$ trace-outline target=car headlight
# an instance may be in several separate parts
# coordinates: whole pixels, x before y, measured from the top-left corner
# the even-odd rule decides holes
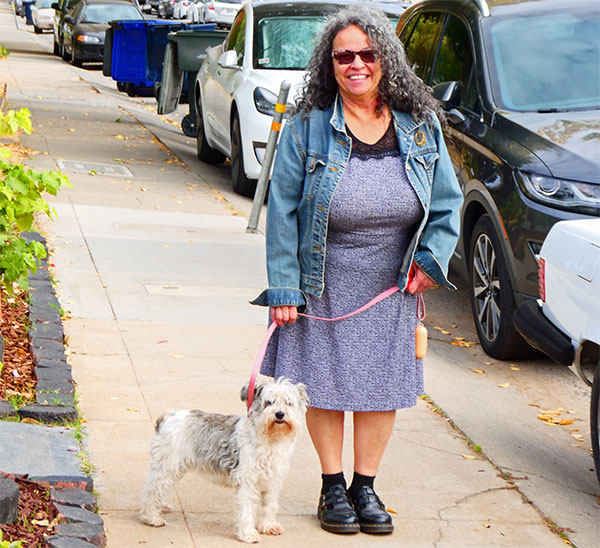
[[[264,88],[258,87],[255,88],[253,96],[256,109],[261,113],[269,116],[273,116],[275,111],[274,109],[277,102],[278,96]],[[286,111],[284,114],[284,119],[288,119],[290,110],[294,106],[287,103],[286,107]]]
[[[90,35],[89,35],[82,34],[77,36],[77,40],[78,42],[91,43],[100,43],[101,41],[99,37]]]
[[[518,171],[516,171],[516,180],[523,192],[531,199],[537,202],[559,209],[573,211],[584,214],[600,215],[600,185],[567,180]]]

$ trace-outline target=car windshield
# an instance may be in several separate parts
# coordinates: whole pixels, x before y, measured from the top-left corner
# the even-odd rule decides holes
[[[497,103],[505,109],[517,111],[547,111],[580,110],[600,107],[600,11],[591,9],[584,11],[565,6],[565,11],[502,19],[490,18],[486,31],[487,48],[490,56],[493,93]]]
[[[298,16],[287,15],[283,16],[270,16],[259,19],[255,25],[254,52],[253,63],[254,69],[275,69],[304,70],[313,52],[315,44],[314,40],[316,34],[323,24],[325,19],[325,15],[304,15]]]
[[[36,7],[39,9],[43,9],[50,8],[52,3],[56,0],[38,0]]]
[[[130,20],[141,19],[140,13],[138,11],[133,5],[119,4],[93,4],[87,6],[83,12],[79,22],[92,23],[107,23],[113,20]]]

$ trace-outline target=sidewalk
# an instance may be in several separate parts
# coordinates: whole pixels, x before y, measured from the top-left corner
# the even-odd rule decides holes
[[[155,419],[166,410],[193,407],[220,413],[243,413],[238,391],[247,380],[265,330],[267,311],[247,304],[265,285],[264,236],[245,234],[247,220],[208,187],[212,175],[223,176],[227,168],[204,167],[199,162],[191,168],[174,160],[150,131],[126,112],[135,112],[135,101],[112,90],[99,92],[77,76],[83,72],[44,52],[51,39],[34,35],[30,27],[16,31],[11,13],[0,3],[0,43],[17,52],[0,63],[0,81],[7,81],[11,108],[29,107],[37,132],[22,139],[24,145],[40,152],[27,163],[36,169],[56,169],[58,159],[125,166],[132,176],[120,177],[66,171],[74,187],[52,200],[58,220],[42,223],[52,254],[59,299],[69,318],[64,325],[81,411],[87,423],[89,457],[96,469],[94,482],[110,548],[187,548],[241,546],[233,537],[235,493],[190,474],[178,486],[168,527],[156,529],[141,525],[135,515],[149,460],[149,447]],[[395,533],[390,536],[336,536],[322,531],[315,516],[320,482],[319,465],[305,428],[301,433],[281,500],[282,538],[260,537],[264,546],[321,547],[543,547],[565,546],[559,537],[551,533],[541,516],[486,460],[476,456],[457,432],[422,400],[415,408],[400,411],[377,481],[378,492],[394,513]],[[351,422],[347,422],[345,472],[351,477]],[[432,367],[444,357],[432,347],[425,366]],[[157,123],[175,139],[184,135],[157,118]],[[28,460],[48,458],[41,452]],[[5,455],[0,447],[0,470]]]

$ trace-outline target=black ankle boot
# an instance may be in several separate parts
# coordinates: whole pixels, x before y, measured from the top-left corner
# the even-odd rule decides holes
[[[337,484],[332,486],[324,493],[320,497],[318,509],[318,517],[321,523],[321,527],[327,531],[340,534],[357,533],[361,530],[358,519],[350,498],[345,488],[342,484]]]
[[[390,514],[385,510],[385,506],[371,487],[367,486],[362,486],[352,501],[359,521],[361,531],[367,533],[381,534],[382,533],[392,533],[394,528]]]

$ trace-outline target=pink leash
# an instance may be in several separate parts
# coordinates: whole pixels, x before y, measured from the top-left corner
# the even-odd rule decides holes
[[[253,401],[255,384],[258,373],[263,360],[270,340],[277,326],[276,322],[272,322],[269,327],[263,339],[261,347],[253,366],[248,389],[247,403],[249,412]],[[334,318],[326,318],[300,313],[297,315],[322,321],[339,321],[356,315],[361,313],[400,290],[398,286],[394,286],[379,294],[366,304],[352,312],[342,316]],[[422,303],[424,316],[424,301],[421,293],[418,293],[419,298],[418,303]]]

